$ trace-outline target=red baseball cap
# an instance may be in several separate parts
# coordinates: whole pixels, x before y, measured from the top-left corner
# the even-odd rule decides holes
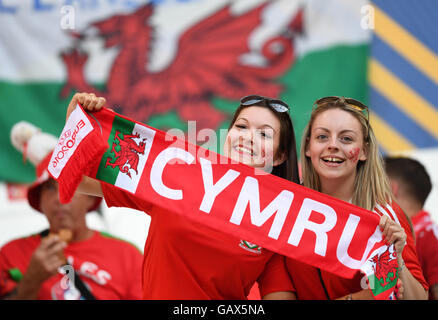
[[[40,193],[42,184],[48,180],[52,179],[48,171],[48,165],[50,161],[53,152],[50,152],[36,167],[36,174],[37,178],[35,182],[29,187],[27,191],[27,195],[28,203],[36,210],[42,213],[40,206]],[[102,198],[98,197],[92,197],[96,199],[95,200],[93,205],[88,211],[88,212],[97,210],[99,208]]]

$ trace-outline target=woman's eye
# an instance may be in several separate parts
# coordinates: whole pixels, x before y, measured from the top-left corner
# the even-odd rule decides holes
[[[244,129],[247,127],[245,125],[241,124],[235,124],[235,128],[236,127],[240,129]]]
[[[322,134],[318,135],[316,137],[317,140],[322,140],[327,138],[327,136]]]
[[[267,132],[261,131],[260,135],[264,138],[270,138],[273,136],[271,134]]]
[[[352,138],[348,136],[344,136],[346,137],[342,137],[341,140],[343,140],[345,142],[353,142],[353,138]]]

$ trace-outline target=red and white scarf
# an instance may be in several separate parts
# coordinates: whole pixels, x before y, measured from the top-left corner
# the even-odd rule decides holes
[[[104,108],[88,115],[79,105],[70,116],[59,139],[48,168],[50,173],[59,183],[60,202],[69,202],[84,174],[123,189],[152,204],[259,245],[267,249],[301,261],[345,278],[351,278],[360,270],[367,274],[371,288],[377,299],[390,299],[398,277],[396,257],[393,246],[385,246],[379,226],[379,215],[348,203],[315,191],[270,174],[262,174],[259,170],[246,165],[233,163],[230,159],[175,137],[170,137],[164,132],[132,120]]]

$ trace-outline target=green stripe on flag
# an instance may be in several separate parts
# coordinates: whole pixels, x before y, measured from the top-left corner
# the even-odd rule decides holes
[[[132,134],[135,124],[134,122],[129,121],[117,116],[115,116],[112,127],[108,142],[109,147],[102,157],[96,177],[99,179],[114,185],[120,171],[118,166],[113,167],[108,164],[116,162],[116,156],[115,152],[120,152],[121,149],[119,145],[119,141],[116,137],[116,131],[119,131],[118,137],[123,140],[124,134]],[[114,146],[114,152],[113,152],[113,144]]]
[[[358,99],[366,103],[368,86],[366,74],[369,46],[365,43],[350,45],[338,45],[310,52],[297,58],[293,66],[282,76],[275,80],[283,85],[284,89],[280,95],[291,107],[291,111],[297,142],[298,149],[302,132],[309,119],[313,102],[318,98],[328,95],[343,95]],[[0,180],[15,182],[31,182],[35,179],[34,168],[30,163],[23,165],[23,156],[12,147],[9,136],[10,130],[15,123],[21,120],[26,120],[40,127],[45,131],[59,137],[65,122],[65,111],[73,93],[64,99],[59,96],[64,83],[44,81],[20,83],[8,82],[3,79],[0,83],[0,123],[3,133],[0,137],[0,144],[2,148],[0,155]],[[172,128],[187,130],[187,122],[181,119],[177,109],[172,109],[167,112],[154,114],[148,119],[134,119],[159,129],[166,130]],[[227,119],[215,129],[219,137],[219,130],[227,128],[234,112],[238,105],[238,101],[232,101],[219,96],[214,96],[211,101],[212,105],[220,111],[228,115]],[[198,142],[211,150],[222,153],[222,146],[218,142],[216,146],[207,147],[204,142]],[[94,87],[101,88],[105,92],[105,84],[93,84]],[[242,96],[253,92],[241,92]],[[123,115],[123,110],[115,110],[122,113]],[[111,139],[110,146],[114,143]]]
[[[382,293],[388,290],[390,290],[396,286],[398,278],[398,271],[395,271],[395,276],[393,272],[389,272],[387,276],[388,276],[385,280],[381,279],[380,280],[373,274],[368,277],[369,284],[371,289],[373,292],[374,296],[377,296]],[[383,284],[386,282],[385,286]],[[393,278],[393,280],[390,279]]]

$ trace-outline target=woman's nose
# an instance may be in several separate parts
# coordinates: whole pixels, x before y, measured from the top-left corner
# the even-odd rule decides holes
[[[335,150],[339,149],[338,144],[338,139],[337,141],[336,137],[331,137],[330,139],[329,137],[328,145],[328,149],[331,150]]]
[[[254,135],[252,131],[252,130],[247,129],[249,130],[244,130],[239,138],[241,141],[239,142],[245,142],[253,144],[253,139]]]

